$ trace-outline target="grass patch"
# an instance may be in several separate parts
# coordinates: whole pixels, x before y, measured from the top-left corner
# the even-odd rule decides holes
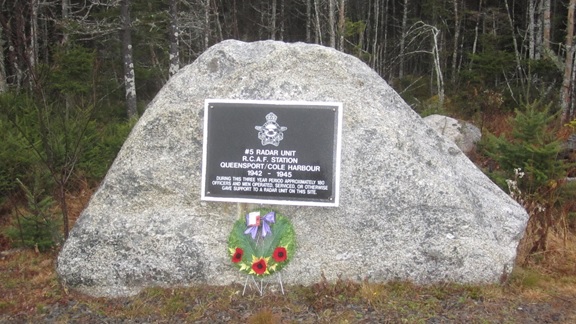
[[[55,303],[61,300],[65,295],[61,288],[56,274],[54,270],[54,261],[55,254],[51,253],[37,253],[32,250],[22,250],[21,252],[15,253],[8,256],[4,256],[0,263],[0,308],[7,313],[30,312],[35,312],[38,306]]]
[[[538,268],[516,268],[506,285],[466,285],[456,284],[416,285],[410,282],[396,281],[386,283],[356,282],[341,279],[331,283],[323,279],[311,286],[294,285],[285,287],[287,294],[267,289],[262,297],[256,290],[249,290],[242,296],[243,285],[217,286],[201,285],[183,288],[150,288],[133,297],[108,299],[104,298],[93,298],[76,293],[62,290],[54,270],[54,254],[41,254],[25,250],[0,260],[0,314],[0,322],[13,320],[28,322],[37,321],[70,322],[104,322],[117,321],[140,322],[161,322],[167,320],[181,322],[288,323],[292,322],[327,323],[379,322],[386,323],[465,322],[483,323],[504,322],[524,322],[537,311],[538,320],[545,321],[556,318],[563,322],[569,322],[576,319],[576,275],[557,277]]]

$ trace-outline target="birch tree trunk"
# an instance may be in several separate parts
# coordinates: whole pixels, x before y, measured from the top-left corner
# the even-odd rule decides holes
[[[389,4],[389,0],[385,0],[385,2],[384,9],[382,13],[383,17],[382,17],[384,29],[383,34],[383,36],[382,53],[380,61],[380,65],[383,66],[387,58],[388,38],[388,16]],[[392,74],[390,69],[386,69],[388,70],[388,75],[391,76]]]
[[[280,0],[280,32],[279,39],[280,41],[284,41],[285,27],[285,23],[286,19],[285,14],[285,0]]]
[[[314,5],[316,24],[316,28],[315,43],[322,45],[323,45],[322,31],[320,18],[320,14],[318,2],[320,0],[314,0]]]
[[[70,11],[70,0],[62,0],[61,5],[61,11],[63,23],[66,26]],[[67,45],[69,38],[68,32],[67,31],[65,26],[62,32],[62,38],[60,44],[64,49]],[[69,93],[64,93],[65,101],[65,107],[67,112],[72,106],[72,95]],[[48,37],[45,38],[48,39]]]
[[[267,7],[265,2],[264,5],[260,5],[260,15],[259,13],[260,21],[260,28],[258,28],[258,39],[262,39],[263,37],[268,37],[268,35],[267,34],[264,36],[265,33],[267,33],[266,27],[267,26],[265,16],[266,16],[264,13]]]
[[[551,5],[550,0],[541,0],[543,1],[542,6],[543,6],[542,10],[543,14],[543,35],[542,37],[543,49],[550,50],[551,25]]]
[[[234,38],[239,39],[240,37],[239,33],[238,18],[238,11],[237,4],[236,0],[233,0],[232,20]]]
[[[479,35],[479,31],[482,14],[482,8],[483,0],[479,0],[479,6],[478,11],[476,17],[476,23],[474,31],[474,39],[472,49],[472,54],[476,54]],[[473,58],[471,58],[469,64],[469,70],[471,70],[473,63]]]
[[[376,70],[376,63],[378,59],[378,31],[379,25],[380,11],[380,4],[379,0],[375,0],[374,3],[374,33],[372,47],[373,54],[372,57],[372,62],[371,67]]]
[[[508,15],[508,18],[510,29],[512,40],[514,51],[516,63],[516,72],[522,74],[522,70],[521,59],[519,50],[515,33],[514,23],[510,9],[509,10],[508,0],[504,0],[505,7]],[[523,75],[519,75],[518,79],[519,79],[521,84],[524,85],[524,77]]]
[[[204,12],[204,50],[208,49],[209,45],[210,25],[210,0],[205,0],[204,7],[205,11]]]
[[[61,8],[62,14],[62,18],[65,24],[66,24],[69,17],[70,9],[70,0],[62,0]],[[61,43],[63,45],[67,44],[69,36],[67,32],[64,27],[63,31]]]
[[[430,87],[432,90],[434,83],[432,80],[435,74],[436,80],[436,87],[439,107],[443,107],[445,96],[445,91],[443,74],[442,69],[442,58],[441,54],[442,42],[441,31],[436,27],[422,21],[418,21],[410,27],[407,36],[409,39],[409,44],[413,44],[419,41],[424,45],[424,40],[428,38],[427,33],[430,33],[431,37],[431,50],[427,50],[420,48],[413,51],[407,54],[423,53],[430,54],[432,57],[433,69],[430,70]]]
[[[407,28],[408,10],[409,0],[404,0],[403,12],[402,19],[401,36],[400,43],[400,51],[399,55],[400,59],[399,66],[399,71],[398,76],[399,78],[403,78],[404,74],[404,66],[405,58],[404,60],[405,52],[405,39],[407,35]]]
[[[451,80],[452,84],[456,84],[457,68],[458,57],[459,41],[460,33],[461,19],[459,13],[458,0],[453,0],[454,12],[454,17],[455,21],[454,28],[453,51],[452,58],[452,63]]]
[[[277,0],[272,0],[271,7],[271,11],[270,30],[271,28],[270,35],[270,39],[275,40],[276,38],[276,20],[277,14],[276,16],[277,6]]]
[[[30,4],[29,35],[28,54],[27,52],[28,60],[28,68],[31,75],[38,63],[38,55],[39,51],[38,46],[38,20],[39,0],[31,0]],[[33,81],[31,77],[29,81]]]
[[[329,10],[328,14],[329,20],[329,46],[333,48],[336,48],[336,41],[335,20],[335,1],[337,0],[328,0],[329,6],[328,10]]]
[[[170,20],[170,39],[169,58],[170,62],[169,71],[169,76],[176,74],[180,68],[179,43],[179,36],[178,13],[178,0],[170,0],[169,6]]]
[[[528,55],[529,59],[534,60],[536,55],[535,56],[535,51],[536,47],[535,46],[535,28],[536,22],[535,24],[536,14],[536,0],[528,0],[528,31],[527,29],[528,36]]]
[[[564,74],[560,96],[561,116],[561,122],[568,122],[570,117],[571,117],[569,112],[572,99],[571,97],[572,73],[572,69],[574,53],[573,47],[574,25],[574,13],[576,6],[576,0],[571,0],[568,7],[567,28],[567,33],[565,43],[565,51],[566,53],[564,69]]]
[[[535,30],[534,47],[535,45],[534,59],[538,60],[541,59],[543,48],[543,43],[542,45],[543,39],[543,0],[537,0],[535,11],[536,16],[535,19],[535,24],[534,28]]]
[[[342,52],[344,52],[345,32],[345,0],[340,0],[339,7],[339,11],[338,32],[339,36],[338,49]]]
[[[439,107],[443,109],[444,99],[445,99],[444,82],[442,70],[441,59],[439,47],[439,42],[440,30],[432,25],[431,27],[431,31],[433,35],[433,50],[432,50],[434,66],[435,66],[437,87],[439,102]]]
[[[136,93],[135,76],[133,60],[133,53],[131,35],[130,0],[121,0],[122,40],[122,48],[124,71],[125,94],[127,113],[128,118],[137,117],[138,114],[137,109],[137,102]]]
[[[312,20],[312,5],[311,0],[306,0],[306,42],[311,44],[312,40],[311,36]]]

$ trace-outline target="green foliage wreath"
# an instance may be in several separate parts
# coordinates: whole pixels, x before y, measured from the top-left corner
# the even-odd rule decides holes
[[[228,251],[232,262],[241,271],[251,275],[262,276],[266,276],[279,271],[286,266],[293,256],[295,251],[295,232],[291,223],[287,218],[272,210],[268,209],[258,209],[247,214],[244,219],[238,220],[234,225],[228,240]]]

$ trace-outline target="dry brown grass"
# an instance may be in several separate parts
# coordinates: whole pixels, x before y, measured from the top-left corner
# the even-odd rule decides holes
[[[0,313],[34,312],[49,304],[57,302],[65,295],[61,288],[56,274],[54,268],[54,260],[55,254],[47,253],[43,254],[30,250],[15,251],[9,255],[3,255],[0,260]]]
[[[66,193],[66,201],[68,209],[68,213],[70,229],[74,225],[81,213],[87,205],[95,189],[91,188],[86,181],[78,181],[77,187],[74,193]]]
[[[487,113],[482,116],[481,124],[483,133],[488,132],[496,136],[500,136],[502,134],[510,133],[512,127],[510,123],[510,119],[514,116],[514,112],[496,112],[492,111]]]
[[[180,321],[184,322],[287,323],[300,321],[309,323],[324,322],[347,323],[364,322],[422,322],[429,320],[456,322],[466,321],[479,322],[520,322],[524,323],[551,322],[569,323],[576,319],[576,272],[569,267],[576,263],[575,254],[576,246],[572,239],[569,246],[525,267],[517,267],[504,285],[476,285],[442,284],[421,286],[406,282],[371,283],[340,280],[333,284],[321,279],[317,284],[310,286],[288,286],[284,295],[277,291],[266,290],[263,297],[255,290],[250,290],[242,297],[242,285],[238,284],[224,287],[206,286],[167,289],[163,288],[151,288],[134,297],[113,299],[93,298],[62,289],[54,270],[54,254],[40,254],[26,249],[3,257],[0,261],[0,315],[0,320],[74,322],[109,321],[113,320],[159,322]]]

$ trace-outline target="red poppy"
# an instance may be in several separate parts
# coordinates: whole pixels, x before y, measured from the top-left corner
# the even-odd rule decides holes
[[[261,275],[265,273],[267,269],[267,267],[266,260],[263,258],[259,258],[261,259],[257,259],[252,265],[252,269],[257,275]]]
[[[232,262],[237,263],[241,261],[243,256],[243,250],[240,248],[236,248],[235,253],[234,253],[232,258]]]
[[[285,248],[283,247],[278,247],[274,250],[273,254],[273,258],[277,263],[286,261],[287,257],[287,252]]]

